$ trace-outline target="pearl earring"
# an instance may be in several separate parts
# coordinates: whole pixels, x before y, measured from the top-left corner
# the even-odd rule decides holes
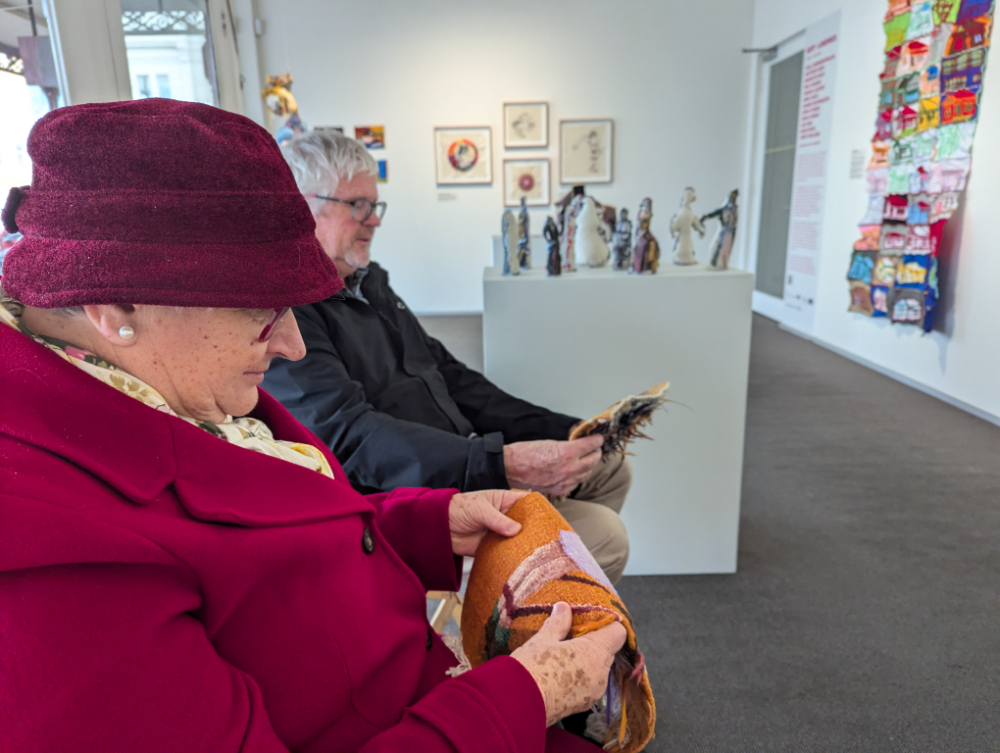
[[[119,330],[119,335],[124,339],[130,339],[135,336],[135,331],[131,326],[127,325],[123,325]]]

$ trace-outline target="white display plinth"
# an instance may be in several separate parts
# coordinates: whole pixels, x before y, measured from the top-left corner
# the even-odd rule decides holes
[[[537,268],[504,278],[497,267],[484,269],[484,350],[486,375],[500,387],[514,395],[563,413],[584,417],[596,414],[621,397],[637,393],[664,380],[672,382],[668,396],[678,404],[668,404],[645,431],[654,441],[637,440],[631,447],[635,481],[621,515],[629,531],[631,552],[626,575],[729,573],[736,571],[751,324],[752,274],[740,271],[711,272],[703,265],[679,267],[666,263],[656,275],[635,275],[608,269],[584,269],[552,278]]]

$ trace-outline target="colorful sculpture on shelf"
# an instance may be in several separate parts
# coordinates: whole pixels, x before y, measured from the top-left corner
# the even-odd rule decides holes
[[[519,225],[519,236],[517,249],[519,264],[522,269],[531,269],[530,228],[530,218],[526,203],[526,197],[522,196],[520,200]]]
[[[617,221],[617,212],[616,208],[608,205],[603,205],[598,202],[598,206],[601,211],[601,223],[599,227],[599,231],[610,249],[613,242]]]
[[[629,267],[631,260],[632,223],[628,218],[628,210],[623,207],[619,216],[612,242],[612,248],[613,268],[617,270],[623,270]]]
[[[637,226],[635,232],[635,242],[632,255],[632,272],[641,273],[653,273],[657,272],[660,256],[660,248],[657,240],[650,230],[650,225],[652,216],[651,199],[647,197],[642,200],[637,215]]]
[[[503,250],[503,262],[502,275],[516,275],[520,275],[520,261],[517,248],[520,236],[518,219],[512,210],[506,210],[502,216],[501,231]]]
[[[602,222],[601,211],[597,203],[591,196],[580,196],[581,206],[576,218],[575,227],[575,237],[573,248],[577,265],[585,265],[592,268],[606,266],[610,257],[610,252],[607,244],[600,231]]]
[[[548,276],[557,276],[561,275],[562,269],[562,262],[560,252],[560,234],[558,226],[553,218],[549,216],[543,230],[543,234],[548,244],[548,251],[546,267]]]
[[[730,194],[726,203],[714,211],[704,215],[699,220],[702,224],[709,219],[718,218],[720,222],[720,227],[712,243],[709,268],[715,270],[724,270],[728,269],[738,218],[738,209],[737,204],[738,190],[734,189]]]
[[[705,231],[698,218],[689,207],[697,199],[693,187],[686,187],[682,197],[679,212],[672,217],[670,225],[670,232],[675,241],[673,259],[674,264],[681,265],[693,265],[697,263],[693,246],[691,234],[692,229],[696,230],[700,237],[704,237]]]
[[[279,75],[266,77],[266,86],[260,93],[271,113],[284,119],[276,133],[276,139],[279,144],[284,144],[307,130],[300,117],[296,100],[290,90],[293,83],[293,77],[287,72]]]
[[[574,188],[574,195],[565,212],[561,240],[561,250],[564,266],[564,271],[576,271],[577,267],[576,263],[575,248],[577,219],[584,206],[586,197],[580,186],[581,191],[576,193]]]
[[[994,8],[993,0],[890,0],[884,24],[886,38],[873,152],[867,171],[868,209],[859,223],[860,238],[854,243],[848,267],[849,311],[932,330],[938,295],[938,252],[945,225],[956,210],[971,167],[971,147],[979,115]]]

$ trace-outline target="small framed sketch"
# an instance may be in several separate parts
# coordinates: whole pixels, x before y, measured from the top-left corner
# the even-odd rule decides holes
[[[550,162],[546,157],[536,159],[507,159],[503,160],[504,180],[504,206],[519,206],[521,198],[525,197],[527,206],[547,206],[551,203],[550,198]]]
[[[492,184],[492,159],[491,128],[487,126],[469,126],[467,127],[438,127],[434,129],[436,180],[438,185]]]
[[[612,180],[613,123],[610,118],[600,120],[560,120],[560,182],[566,184],[608,183]]]
[[[548,147],[548,102],[517,102],[519,103],[504,103],[504,148],[525,148]]]

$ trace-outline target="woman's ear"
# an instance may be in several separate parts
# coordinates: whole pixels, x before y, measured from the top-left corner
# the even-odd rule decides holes
[[[140,336],[135,307],[131,305],[84,305],[83,309],[88,319],[98,332],[110,343],[120,347],[127,347],[135,344]]]

